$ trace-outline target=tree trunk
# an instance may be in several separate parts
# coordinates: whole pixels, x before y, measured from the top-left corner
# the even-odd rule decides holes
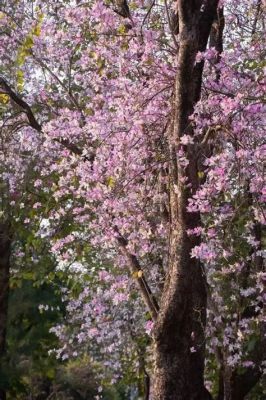
[[[174,104],[172,114],[172,123],[168,133],[168,139],[170,150],[169,173],[170,199],[170,229],[169,262],[168,270],[155,329],[155,368],[153,400],[203,400],[212,398],[204,386],[205,336],[204,332],[206,319],[206,301],[205,280],[202,268],[198,261],[190,257],[192,248],[199,243],[199,239],[187,236],[187,230],[200,225],[200,216],[197,212],[193,214],[187,212],[188,200],[198,188],[197,151],[196,144],[190,144],[182,147],[189,162],[188,167],[183,167],[178,159],[178,152],[180,148],[180,137],[186,134],[194,135],[189,118],[193,111],[194,104],[200,97],[203,63],[194,65],[197,52],[205,50],[213,21],[216,15],[217,1],[178,0],[179,31],[180,35]]]
[[[0,224],[0,370],[3,365],[3,359],[5,351],[6,345],[6,335],[7,319],[8,303],[9,281],[10,257],[11,239],[8,233],[8,228],[7,224]],[[6,400],[6,393],[4,388],[0,386],[0,400]]]

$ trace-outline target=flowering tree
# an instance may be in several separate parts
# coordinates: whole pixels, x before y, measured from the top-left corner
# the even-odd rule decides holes
[[[11,125],[12,145],[8,149],[9,160],[19,159],[19,166],[1,174],[7,186],[6,193],[12,193],[11,187],[18,187],[19,196],[30,193],[13,182],[25,182],[25,151],[32,152],[38,147],[31,184],[40,192],[49,193],[52,207],[45,207],[46,223],[52,251],[63,268],[78,261],[92,277],[83,286],[77,300],[69,299],[69,321],[80,329],[64,349],[75,353],[82,342],[96,341],[106,354],[117,354],[117,347],[128,348],[128,335],[142,336],[145,329],[152,334],[154,371],[151,396],[155,399],[210,399],[210,391],[220,399],[242,399],[260,379],[263,363],[263,333],[262,304],[263,300],[262,227],[265,222],[262,161],[265,148],[263,133],[263,114],[265,107],[263,80],[263,2],[245,1],[192,0],[167,3],[80,1],[25,1],[3,4],[0,21],[3,38],[0,49],[2,56],[1,99]],[[88,243],[103,261],[101,268],[91,269],[79,243]],[[70,214],[72,222],[66,236],[58,238],[55,227]],[[18,159],[16,144],[18,136],[27,147]],[[69,342],[64,326],[55,330],[64,342]],[[213,382],[209,392],[203,378],[207,350],[206,376]],[[128,332],[124,339],[120,332]]]

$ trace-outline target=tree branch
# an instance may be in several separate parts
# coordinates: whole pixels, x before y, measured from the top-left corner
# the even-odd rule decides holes
[[[6,81],[3,77],[0,77],[0,85],[4,89],[5,93],[12,99],[12,101],[20,107],[26,115],[28,120],[29,125],[35,130],[43,134],[41,124],[37,120],[31,108],[28,103],[21,98],[21,96],[16,93]],[[74,144],[69,142],[67,139],[57,138],[52,139],[60,144],[74,154],[81,156],[84,161],[88,161],[93,162],[95,157],[95,153],[89,156],[83,156],[83,150]]]
[[[143,271],[137,258],[134,254],[130,253],[128,249],[128,242],[119,232],[117,227],[115,227],[115,231],[118,235],[116,237],[118,245],[122,253],[127,259],[129,264],[130,272],[136,276],[137,283],[144,301],[154,321],[157,319],[159,308],[157,301],[152,292],[145,278]]]
[[[261,10],[261,0],[259,0],[257,1],[256,12],[253,25],[251,35],[252,33],[252,37],[256,32],[257,24]]]
[[[129,8],[127,0],[115,0],[114,2],[116,7],[113,11],[124,18],[127,18],[131,19],[130,9]]]
[[[30,125],[31,127],[39,132],[42,130],[41,126],[36,119],[32,111],[30,106],[17,94],[13,91],[9,84],[3,79],[5,78],[0,77],[0,84],[4,89],[7,95],[20,107],[21,107],[26,114]]]
[[[199,16],[199,29],[198,36],[199,34],[198,45],[198,51],[203,52],[206,50],[207,45],[210,35],[211,28],[214,20],[217,13],[218,0],[208,0],[210,1],[205,1],[203,5],[199,1],[201,9]],[[201,93],[202,81],[204,64],[204,60],[195,64],[193,75],[194,75],[194,104],[200,99]]]

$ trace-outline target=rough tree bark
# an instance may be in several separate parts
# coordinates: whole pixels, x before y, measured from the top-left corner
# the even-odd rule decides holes
[[[5,352],[6,344],[6,335],[7,319],[8,303],[9,281],[10,260],[11,240],[9,233],[8,224],[4,223],[0,223],[0,367],[2,367],[2,363]],[[6,393],[4,388],[0,387],[0,400],[6,400]]]
[[[203,63],[195,64],[195,58],[198,51],[205,51],[212,25],[217,13],[217,0],[202,1],[198,0],[178,0],[177,5],[179,21],[179,36],[178,64],[175,88],[175,99],[173,105],[171,127],[168,131],[168,139],[170,150],[169,172],[170,194],[170,227],[169,266],[155,329],[155,353],[154,400],[203,400],[211,398],[204,386],[204,355],[205,351],[204,332],[206,317],[206,298],[205,283],[202,269],[197,260],[191,258],[191,250],[198,243],[198,239],[188,237],[187,230],[200,225],[200,215],[196,213],[192,214],[187,212],[188,199],[198,187],[197,151],[195,145],[186,145],[186,156],[190,162],[187,168],[183,168],[180,164],[177,156],[179,148],[180,137],[185,134],[194,135],[189,118],[193,111],[193,107],[200,97]]]

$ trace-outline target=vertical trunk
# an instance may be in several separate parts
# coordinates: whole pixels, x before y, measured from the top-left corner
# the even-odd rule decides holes
[[[196,145],[187,145],[184,150],[189,163],[186,168],[181,165],[178,159],[178,152],[180,148],[180,137],[186,134],[194,135],[189,118],[192,113],[195,102],[199,99],[202,78],[203,64],[195,66],[195,58],[198,51],[203,51],[206,47],[212,23],[216,13],[217,1],[178,0],[178,7],[180,40],[179,45],[174,107],[171,128],[168,132],[168,137],[171,158],[169,172],[170,194],[170,227],[169,266],[155,331],[155,358],[154,400],[202,400],[211,398],[204,386],[204,332],[206,317],[206,297],[204,276],[199,262],[191,258],[191,249],[199,243],[198,239],[187,236],[187,230],[200,225],[200,214],[187,212],[188,200],[198,187],[197,152]]]
[[[8,233],[8,228],[6,224],[0,224],[0,370],[2,366],[5,351],[6,335],[7,318],[8,302],[9,280],[10,256],[11,240]],[[0,386],[0,400],[5,400],[6,396],[5,389]]]

